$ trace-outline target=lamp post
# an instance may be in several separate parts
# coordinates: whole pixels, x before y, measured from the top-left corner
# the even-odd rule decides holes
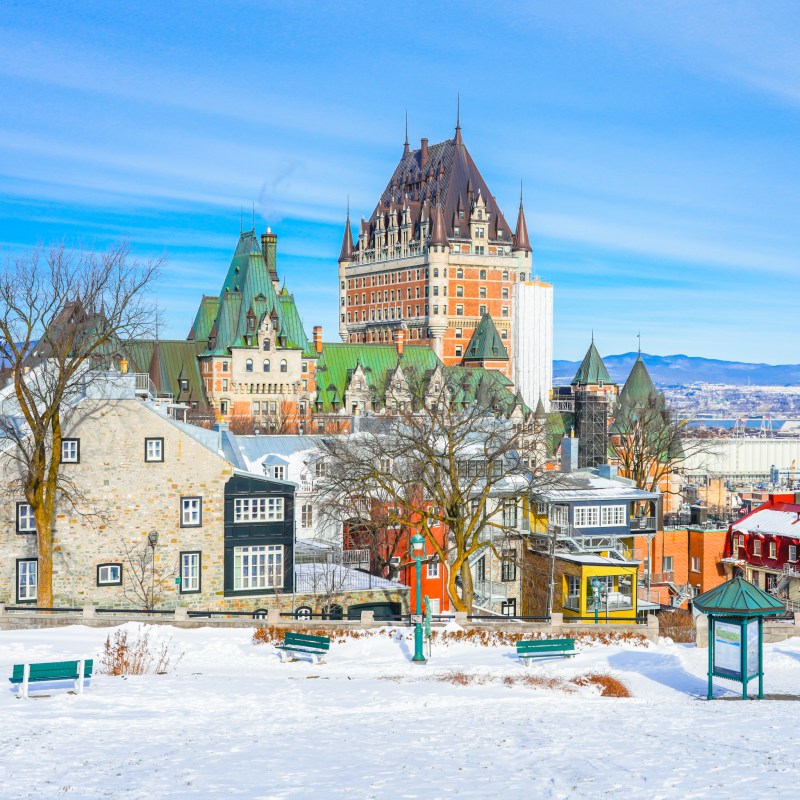
[[[412,661],[424,663],[426,660],[423,653],[423,633],[421,603],[421,565],[426,556],[425,538],[421,534],[417,533],[410,539],[411,551],[411,556],[415,562],[416,566],[416,607],[414,636],[415,646],[415,650]]]
[[[151,611],[154,607],[155,603],[154,590],[154,564],[155,550],[159,537],[159,533],[155,530],[151,530],[148,535],[148,543],[151,548],[151,584],[150,607]]]

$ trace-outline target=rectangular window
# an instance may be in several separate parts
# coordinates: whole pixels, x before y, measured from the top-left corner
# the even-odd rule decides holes
[[[284,517],[284,497],[252,497],[250,498],[236,498],[234,505],[234,523],[269,521],[282,521]]]
[[[626,509],[624,505],[606,506],[601,507],[601,526],[611,526],[620,527],[625,525],[626,521]]]
[[[159,437],[160,438],[145,438],[145,462],[164,462],[164,439]]]
[[[37,598],[38,574],[38,559],[17,559],[17,602],[35,602]]]
[[[201,584],[201,553],[198,551],[181,552],[180,557],[180,593],[195,593],[200,592]]]
[[[584,506],[580,507],[576,507],[574,511],[574,525],[577,527],[595,527],[599,525],[600,518],[599,507],[595,506]]]
[[[110,564],[101,564],[97,566],[97,586],[122,585],[122,564],[108,563]]]
[[[550,509],[550,520],[551,524],[559,526],[567,526],[569,523],[569,511],[568,506],[560,505],[553,505]]]
[[[476,580],[483,583],[486,579],[486,557],[484,554],[476,563]]]
[[[773,541],[769,543],[769,559],[777,559],[777,543]]]
[[[17,533],[36,533],[36,528],[32,506],[27,503],[17,503],[17,520],[16,529]]]
[[[435,579],[439,578],[439,560],[436,561],[428,562],[426,566],[426,577],[430,579]]]
[[[508,582],[515,581],[517,577],[517,567],[515,558],[515,554],[513,550],[504,550],[502,554],[501,567],[501,580],[504,582]]]
[[[200,527],[202,524],[202,497],[181,497],[181,506],[180,527]]]
[[[797,545],[790,545],[788,549],[789,551],[789,555],[788,559],[791,563],[797,561]]]
[[[273,469],[273,478],[279,480],[285,480],[285,466],[281,465],[276,465]]]
[[[487,312],[487,308],[486,305],[480,305],[479,308],[479,316],[485,316]]]
[[[269,545],[234,548],[234,591],[283,588],[283,545]]]
[[[501,602],[501,614],[511,617],[516,616],[516,598],[511,598]]]
[[[459,316],[463,316],[464,312],[463,306],[461,305],[456,305],[456,315]]]
[[[60,464],[80,463],[80,440],[75,438],[69,439],[62,439],[61,446],[61,455]]]
[[[761,541],[755,537],[753,540],[753,556],[761,556]]]
[[[691,556],[691,570],[694,572],[700,572],[700,558],[697,556]]]
[[[662,568],[664,572],[673,572],[673,556],[664,556],[663,559]]]
[[[301,526],[304,528],[310,528],[313,524],[313,506],[309,503],[301,505]]]
[[[517,510],[518,512],[516,500],[511,499],[504,502],[503,509],[503,526],[511,528],[516,528],[518,519]]]

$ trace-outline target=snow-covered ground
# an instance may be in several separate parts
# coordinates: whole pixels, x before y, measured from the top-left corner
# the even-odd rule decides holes
[[[503,677],[524,672],[509,647],[437,646],[428,665],[409,663],[411,641],[383,635],[333,646],[327,664],[280,663],[272,646],[251,644],[252,629],[154,629],[154,637],[172,637],[172,650],[185,653],[174,674],[119,678],[99,675],[82,698],[63,692],[43,699],[17,700],[4,686],[0,694],[0,797],[5,798],[348,798],[710,798],[796,798],[800,704],[784,701],[704,702],[706,651],[666,642],[656,646],[586,646],[575,659],[539,662],[527,672],[567,677],[593,671],[608,672],[625,682],[634,695],[630,700],[602,697],[589,688],[573,692],[502,684]],[[109,629],[71,628],[0,632],[0,675],[6,687],[12,663],[98,655]],[[766,646],[766,692],[800,694],[800,639]],[[434,679],[456,669],[482,678],[465,687]],[[736,683],[718,693],[736,694]]]

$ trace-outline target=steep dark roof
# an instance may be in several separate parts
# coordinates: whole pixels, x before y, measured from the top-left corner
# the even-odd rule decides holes
[[[430,242],[428,243],[432,246],[447,246],[448,242],[446,237],[444,219],[441,206],[437,205],[433,215],[433,221]]]
[[[445,226],[445,236],[449,239],[467,238],[471,205],[480,192],[489,215],[489,239],[511,245],[513,241],[512,232],[492,194],[463,143],[459,128],[454,138],[427,147],[427,156],[423,164],[423,149],[405,151],[370,218],[361,227],[366,230],[370,243],[374,234],[378,215],[383,214],[388,228],[388,215],[393,211],[408,207],[415,233],[413,238],[418,238],[418,231],[423,204],[441,205]],[[460,236],[454,234],[454,226],[460,226]],[[464,217],[458,218],[459,211],[463,212]]]
[[[490,314],[484,314],[474,333],[464,356],[464,361],[479,360],[497,360],[508,359],[508,354]]]
[[[349,213],[348,211],[345,227],[342,244],[339,257],[340,262],[353,260],[353,241],[352,237]]]
[[[570,384],[580,386],[614,384],[593,341],[592,342],[576,374]]]
[[[532,249],[529,240],[523,205],[521,196],[516,229],[514,237],[514,249],[528,251],[529,253]]]

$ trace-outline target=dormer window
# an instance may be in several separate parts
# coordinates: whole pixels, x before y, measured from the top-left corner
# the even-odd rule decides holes
[[[270,351],[271,345],[271,341],[267,338],[266,337],[263,341],[263,349],[266,353],[266,351]]]
[[[482,220],[483,218],[482,212],[483,211],[479,210],[477,212],[477,219]]]
[[[187,379],[183,378],[179,379],[179,387],[181,391],[188,391],[189,387],[189,380]]]

